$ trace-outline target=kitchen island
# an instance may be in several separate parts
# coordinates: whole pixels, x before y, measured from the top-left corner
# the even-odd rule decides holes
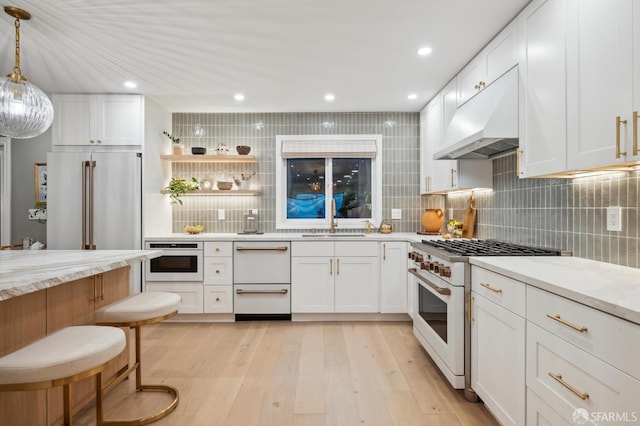
[[[0,356],[14,351],[44,336],[62,328],[73,325],[94,324],[94,311],[128,295],[129,289],[130,265],[159,256],[163,253],[159,250],[128,250],[66,251],[61,250],[27,251],[0,251]],[[0,392],[0,418],[7,424],[52,424],[62,418],[62,388],[26,392]],[[95,381],[91,378],[75,383],[72,388],[72,394],[74,411],[81,408],[93,398]],[[128,365],[128,351],[124,350],[116,363],[104,372],[105,383],[109,383],[118,370]]]

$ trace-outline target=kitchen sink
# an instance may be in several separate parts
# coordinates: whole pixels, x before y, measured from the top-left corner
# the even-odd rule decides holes
[[[302,234],[302,237],[313,237],[318,238],[316,237],[329,238],[335,238],[356,237],[364,237],[367,235],[360,233],[341,233],[331,234],[322,233],[318,234]]]

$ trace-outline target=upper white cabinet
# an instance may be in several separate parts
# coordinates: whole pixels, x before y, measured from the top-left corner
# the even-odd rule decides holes
[[[492,160],[433,160],[433,153],[442,147],[443,134],[456,109],[456,80],[452,80],[422,111],[421,116],[420,142],[421,150],[421,194],[438,193],[454,190],[474,188],[492,188]]]
[[[640,109],[639,89],[640,79],[640,24],[638,3],[631,0],[620,0],[613,2],[598,0],[567,0],[567,101],[568,105],[567,128],[567,170],[582,169],[640,160],[637,144],[634,148],[633,140],[638,131],[637,113]]]
[[[64,94],[53,96],[53,101],[55,116],[52,128],[52,145],[83,146],[100,146],[104,145],[127,146],[141,146],[143,139],[143,116],[144,104],[140,95],[71,95]]]
[[[459,106],[484,89],[484,88],[518,63],[518,35],[516,22],[514,21],[505,28],[457,75],[457,97],[456,95],[457,106]]]
[[[566,0],[535,0],[519,15],[520,37],[520,51],[519,70],[521,81],[519,100],[519,163],[518,171],[519,177],[531,177],[564,171],[566,167],[566,41]]]

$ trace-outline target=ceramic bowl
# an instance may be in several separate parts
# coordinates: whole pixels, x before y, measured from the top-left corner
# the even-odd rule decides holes
[[[251,148],[250,146],[240,145],[241,146],[236,146],[236,151],[241,155],[246,155],[250,153]]]
[[[186,225],[188,226],[184,226],[185,233],[186,232],[190,234],[198,234],[202,232],[203,231],[203,227],[202,225],[198,225],[192,226]]]
[[[202,155],[206,154],[206,148],[204,147],[192,147],[191,150],[192,154],[195,155]]]
[[[217,188],[220,190],[231,190],[232,186],[233,186],[233,182],[218,181],[216,184],[217,184]]]

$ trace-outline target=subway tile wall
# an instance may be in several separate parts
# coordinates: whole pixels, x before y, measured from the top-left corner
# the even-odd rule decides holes
[[[249,209],[257,209],[259,216],[259,232],[279,232],[275,228],[275,135],[350,134],[382,134],[383,182],[383,218],[391,218],[391,208],[402,208],[402,220],[393,220],[394,232],[412,232],[418,229],[421,213],[421,201],[419,195],[419,114],[407,112],[363,112],[358,113],[174,113],[172,119],[172,135],[180,137],[188,153],[193,146],[206,147],[208,154],[213,152],[218,144],[225,143],[235,155],[236,145],[247,145],[251,147],[250,155],[257,155],[258,164],[200,164],[174,163],[172,173],[186,179],[194,177],[200,180],[207,177],[215,178],[219,172],[234,175],[256,173],[250,180],[250,188],[259,191],[259,195],[200,196],[182,197],[183,205],[173,205],[173,232],[182,232],[184,225],[203,224],[206,232],[223,233],[241,232],[243,228],[243,214]],[[218,220],[218,209],[225,209],[225,220]],[[308,230],[292,230],[302,232]]]
[[[493,176],[494,192],[477,192],[475,196],[477,212],[476,238],[492,238],[526,244],[558,248],[572,251],[574,256],[640,268],[640,220],[638,194],[640,187],[640,171],[622,172],[590,177],[571,179],[517,179],[515,172],[516,168],[515,155],[493,160]],[[446,207],[453,210],[454,217],[460,221],[471,193],[460,193],[447,196]],[[606,210],[608,206],[622,206],[622,232],[606,231]]]

